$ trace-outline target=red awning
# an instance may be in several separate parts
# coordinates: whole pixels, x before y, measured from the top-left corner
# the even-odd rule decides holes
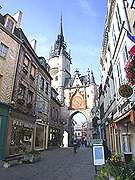
[[[135,44],[128,52],[131,56],[134,55],[135,55]]]

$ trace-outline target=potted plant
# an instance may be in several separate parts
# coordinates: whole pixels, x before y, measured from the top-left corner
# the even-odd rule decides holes
[[[95,178],[98,180],[104,180],[108,178],[110,179],[108,180],[134,180],[135,178],[135,161],[131,161],[127,163],[121,160],[121,155],[116,155],[118,154],[111,156],[112,157],[108,159],[107,163],[100,168],[100,172],[98,177]]]

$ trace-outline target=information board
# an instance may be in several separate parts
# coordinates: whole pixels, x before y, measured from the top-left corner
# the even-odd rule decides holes
[[[94,165],[96,166],[97,165],[101,165],[105,164],[104,149],[103,145],[101,144],[102,145],[98,144],[93,144],[93,155]]]

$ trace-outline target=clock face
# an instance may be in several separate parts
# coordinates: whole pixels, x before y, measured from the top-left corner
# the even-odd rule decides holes
[[[83,99],[79,96],[75,96],[72,101],[72,107],[75,108],[81,108],[83,105]]]

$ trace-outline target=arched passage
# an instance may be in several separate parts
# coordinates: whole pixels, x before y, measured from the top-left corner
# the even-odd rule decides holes
[[[87,136],[88,124],[88,120],[85,114],[80,111],[76,111],[74,112],[70,115],[69,122],[69,132],[70,130],[69,135],[70,133],[69,140],[69,145],[72,145],[72,143],[74,139],[78,139],[80,142],[86,140],[87,142]]]

